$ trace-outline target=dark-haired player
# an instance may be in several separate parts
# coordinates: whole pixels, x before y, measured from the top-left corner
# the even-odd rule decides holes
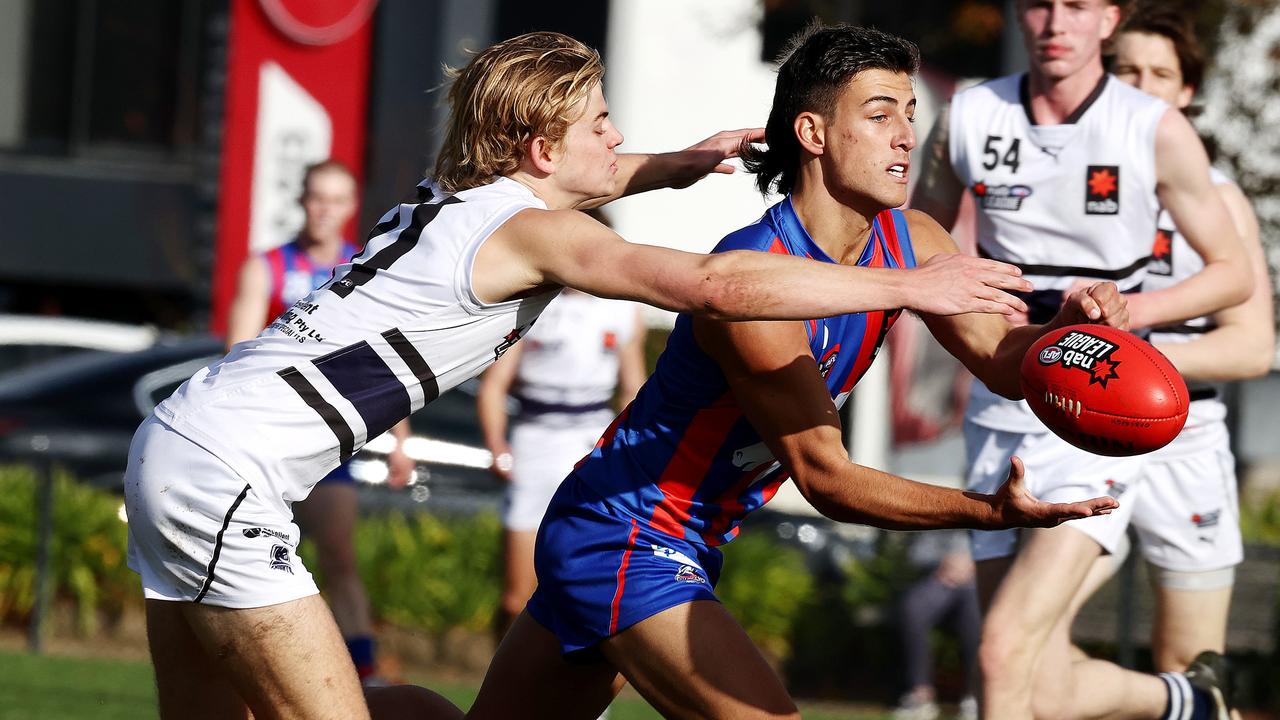
[[[798,718],[795,706],[779,679],[713,593],[721,568],[720,546],[735,537],[744,516],[766,503],[789,478],[815,507],[832,519],[895,528],[1052,526],[1067,519],[1107,513],[1116,505],[1109,497],[1051,506],[1025,492],[1020,461],[1012,459],[1006,484],[987,496],[918,483],[849,462],[836,411],[869,366],[899,309],[805,321],[733,323],[681,315],[654,374],[559,489],[542,521],[535,549],[539,588],[500,646],[469,718],[594,718],[610,699],[618,675],[625,677],[665,718]],[[822,263],[906,269],[957,252],[951,238],[926,215],[891,210],[905,202],[915,103],[911,79],[919,61],[914,44],[879,31],[840,26],[811,28],[799,37],[781,69],[766,133],[769,149],[747,155],[762,191],[775,187],[787,196],[755,223],[727,236],[716,249],[809,257]],[[974,313],[947,318],[926,314],[926,322],[942,343],[1001,392],[1018,398],[1018,364],[1025,349],[1044,329],[1041,325],[1012,329],[1002,318]],[[1123,300],[1112,284],[1100,283],[1072,294],[1052,324],[1096,320],[1122,326],[1128,321]]]
[[[1104,73],[1100,47],[1121,19],[1118,4],[1107,0],[1018,0],[1016,7],[1030,61],[1029,73],[996,79],[957,94],[930,141],[913,205],[950,224],[963,191],[974,193],[978,222],[977,243],[982,254],[1018,264],[1038,287],[1028,298],[1032,323],[1051,315],[1077,283],[1111,279],[1128,294],[1132,325],[1141,328],[1176,322],[1237,304],[1249,296],[1253,276],[1230,216],[1210,184],[1207,158],[1198,137],[1181,113]],[[1081,520],[1048,531],[975,533],[973,549],[986,610],[981,653],[984,716],[992,718],[1060,717],[1198,717],[1224,712],[1209,666],[1156,678],[1097,661],[1072,663],[1068,618],[1073,598],[1097,556],[1118,549],[1142,484],[1143,458],[1104,458],[1076,449],[1046,430],[1023,403],[1009,402],[980,382],[974,384],[965,422],[970,490],[996,488],[1011,454],[1023,456],[1034,491],[1061,502],[1107,493],[1121,500],[1121,510],[1105,518]],[[1166,208],[1206,264],[1175,287],[1141,292],[1160,208]]]

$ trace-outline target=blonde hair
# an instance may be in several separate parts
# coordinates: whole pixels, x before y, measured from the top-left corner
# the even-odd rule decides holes
[[[570,37],[554,32],[535,32],[505,40],[475,55],[462,70],[448,70],[454,79],[449,95],[451,109],[445,138],[435,166],[434,179],[445,191],[455,192],[484,184],[515,171],[524,155],[524,144],[538,134],[556,146],[563,140],[577,107],[603,78],[604,66],[597,51]]]

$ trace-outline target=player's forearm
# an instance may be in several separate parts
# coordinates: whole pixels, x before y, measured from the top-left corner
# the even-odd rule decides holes
[[[731,320],[757,319],[774,320],[802,320],[852,313],[913,307],[914,296],[921,289],[913,287],[907,270],[853,267],[749,251],[732,251],[703,257],[698,266],[699,281],[685,293],[673,292],[667,296],[680,304],[672,310],[707,314],[716,319]]]
[[[992,529],[998,526],[991,496],[921,483],[863,466],[850,464],[837,476],[819,487],[796,480],[807,498],[822,515],[837,521],[859,523],[892,530],[918,530],[952,528]]]
[[[1275,357],[1274,334],[1266,332],[1253,332],[1246,328],[1233,326],[1216,329],[1190,342],[1157,344],[1157,348],[1164,353],[1185,379],[1206,382],[1240,380],[1264,376],[1270,369]]]
[[[1129,296],[1130,326],[1135,329],[1171,324],[1206,315],[1234,306],[1248,299],[1253,289],[1254,281],[1247,265],[1233,260],[1211,261],[1199,273],[1171,287]]]
[[[601,206],[621,197],[673,186],[684,181],[692,180],[690,167],[682,151],[662,154],[628,153],[617,156],[618,171],[616,177],[616,190],[613,194],[592,199],[579,205],[577,209],[589,209]]]
[[[486,448],[495,453],[507,446],[507,439],[508,421],[505,392],[501,394],[486,392],[484,386],[477,397],[477,415]]]

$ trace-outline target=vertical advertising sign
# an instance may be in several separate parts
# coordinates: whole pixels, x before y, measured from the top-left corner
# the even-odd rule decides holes
[[[377,0],[231,0],[230,29],[212,300],[211,332],[225,333],[228,308],[235,294],[239,269],[248,254],[261,252],[288,241],[303,223],[300,205],[301,176],[306,165],[331,157],[346,164],[362,180],[372,34],[372,14]]]

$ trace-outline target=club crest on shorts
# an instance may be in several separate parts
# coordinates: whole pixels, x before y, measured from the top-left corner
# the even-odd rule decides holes
[[[1215,541],[1218,527],[1220,522],[1221,510],[1216,510],[1192,514],[1190,518],[1192,522],[1198,528],[1198,541],[1212,544]]]
[[[675,574],[675,579],[679,582],[698,584],[706,583],[706,580],[695,566],[682,564]]]
[[[1109,478],[1106,482],[1106,494],[1111,497],[1118,500],[1126,491],[1128,487],[1126,483],[1119,482]]]
[[[270,565],[271,569],[284,571],[293,574],[293,571],[289,548],[284,545],[277,544],[272,546],[270,553]]]
[[[1057,344],[1044,347],[1038,356],[1038,362],[1044,366],[1059,365],[1068,369],[1077,369],[1090,374],[1089,385],[1096,383],[1106,389],[1108,381],[1119,377],[1117,369],[1121,362],[1109,358],[1119,348],[1116,344],[1104,339],[1082,331],[1071,331],[1062,337]]]

